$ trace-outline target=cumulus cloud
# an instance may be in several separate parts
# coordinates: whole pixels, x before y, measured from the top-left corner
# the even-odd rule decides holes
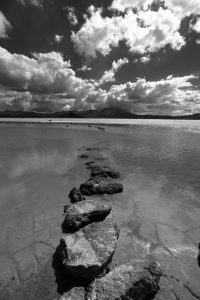
[[[128,82],[124,84],[116,85],[112,85],[108,91],[100,88],[94,80],[86,80],[77,77],[69,61],[64,61],[62,55],[56,52],[46,53],[35,53],[32,58],[18,54],[12,54],[0,47],[0,110],[10,109],[15,110],[40,111],[73,110],[100,109],[106,107],[120,107],[133,112],[142,113],[162,113],[171,114],[189,112],[194,112],[200,109],[200,93],[193,85],[193,80],[197,80],[195,76],[174,77],[170,76],[165,79],[157,81],[148,81],[145,79],[138,79],[134,82]],[[114,75],[128,60],[125,58],[114,62],[111,69],[113,73],[106,79],[105,72],[103,81],[112,80]]]
[[[123,108],[133,112],[142,113],[157,113],[161,114],[184,113],[185,109],[189,109],[194,110],[195,104],[199,103],[200,93],[199,91],[193,91],[192,86],[191,80],[197,79],[194,75],[179,77],[174,77],[170,76],[165,79],[158,81],[147,81],[144,79],[139,79],[135,82],[129,82],[125,84],[119,85],[113,85],[108,93],[106,104],[108,106],[115,106]]]
[[[20,54],[13,54],[9,53],[5,48],[0,47],[0,83],[5,84],[16,87],[22,90],[28,90],[33,92],[48,93],[59,93],[66,92],[71,93],[78,89],[82,85],[84,84],[84,81],[76,76],[74,71],[70,67],[70,61],[65,61],[60,53],[53,52],[47,53],[37,53],[33,54],[33,58],[28,57]]]
[[[126,9],[133,8],[139,8],[139,7],[144,9],[146,8],[147,10],[148,6],[152,3],[152,0],[114,0],[111,5],[111,9],[112,9],[124,12]]]
[[[102,11],[101,9],[95,9],[92,5],[89,10],[89,17],[85,16],[85,22],[81,28],[77,33],[73,32],[71,37],[78,52],[88,58],[96,57],[96,51],[101,52],[101,54],[105,55],[109,54],[111,45],[117,47],[121,38],[121,33],[117,29],[114,18],[105,17],[104,19],[101,15]],[[120,18],[116,18],[116,21],[120,20]]]
[[[67,16],[69,21],[72,26],[74,26],[78,24],[78,22],[75,12],[75,8],[73,7],[67,7],[69,6],[65,7],[65,9],[67,12]]]
[[[1,11],[0,12],[0,38],[8,38],[8,32],[12,27],[10,23]]]
[[[144,10],[148,10],[151,6],[152,4],[156,4],[161,7],[162,6],[163,6],[170,10],[180,19],[191,14],[200,14],[200,4],[199,0],[194,0],[190,1],[186,0],[113,0],[112,4],[111,5],[111,9],[113,9],[124,12],[126,10],[132,8],[139,8]]]
[[[191,14],[200,14],[200,1],[198,0],[194,0],[190,1],[186,0],[165,0],[165,5],[171,10],[181,19],[186,16],[188,16]]]
[[[25,5],[30,5],[38,7],[43,7],[44,3],[44,0],[17,0],[20,4]]]
[[[115,81],[115,75],[118,70],[125,64],[129,63],[129,60],[126,58],[122,58],[124,59],[120,59],[116,61],[113,61],[112,66],[110,70],[106,70],[98,82],[97,85],[100,85],[106,82],[111,82]]]
[[[129,10],[122,16],[102,17],[102,9],[96,9],[92,6],[89,10],[89,16],[85,16],[85,22],[78,32],[73,32],[71,37],[76,49],[80,55],[84,55],[87,59],[91,58],[95,58],[98,52],[104,55],[108,55],[113,47],[117,47],[120,41],[125,41],[131,53],[135,53],[144,54],[148,52],[154,52],[164,47],[168,44],[175,50],[180,50],[185,43],[183,37],[179,34],[180,20],[171,10],[160,8],[156,11],[148,10],[147,11],[139,10],[136,12]]]

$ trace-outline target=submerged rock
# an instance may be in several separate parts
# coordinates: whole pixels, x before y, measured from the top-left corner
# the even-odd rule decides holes
[[[112,271],[105,276],[95,280],[88,288],[87,300],[103,300],[128,299],[141,300],[152,299],[157,292],[159,288],[158,284],[161,274],[160,268],[156,262],[146,259],[144,260],[136,260],[131,262],[127,264],[122,265]]]
[[[163,275],[161,278],[159,285],[160,289],[156,295],[155,300],[175,300],[179,299],[184,300],[191,300],[200,299],[200,287],[199,282],[200,274],[200,270],[195,256],[188,255],[188,253],[183,254],[172,255],[167,251],[161,247],[154,250],[151,254],[154,259],[160,263],[160,267]]]
[[[82,184],[81,183],[80,190],[83,195],[95,195],[112,194],[119,193],[123,191],[123,185],[120,183],[110,181],[108,178],[103,178],[97,177],[99,178],[91,178],[86,182]]]
[[[64,231],[71,230],[77,230],[80,228],[93,222],[100,221],[106,218],[106,216],[110,213],[111,209],[111,207],[108,203],[108,202],[89,199],[82,202],[78,202],[69,206],[65,207],[65,219],[62,225]]]
[[[93,223],[81,229],[73,234],[64,234],[60,242],[59,252],[62,261],[64,265],[70,273],[75,279],[88,281],[92,280],[100,274],[107,266],[111,261],[113,255],[115,251],[116,245],[119,235],[119,227],[114,221],[113,217],[110,214],[104,221]]]
[[[102,167],[95,165],[93,167],[92,165],[91,172],[91,176],[93,177],[97,176],[102,177],[109,177],[113,179],[116,179],[120,177],[120,173],[108,167]]]
[[[73,187],[69,194],[69,199],[70,199],[72,203],[74,203],[85,200],[85,196],[84,198],[83,196],[80,191],[80,190],[74,187],[74,189]]]

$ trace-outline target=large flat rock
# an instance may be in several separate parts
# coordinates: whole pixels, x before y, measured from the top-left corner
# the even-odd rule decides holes
[[[90,199],[88,200],[82,201],[65,207],[65,217],[64,221],[62,225],[64,231],[71,230],[77,230],[82,227],[93,222],[100,221],[106,218],[106,216],[110,213],[111,209],[110,203],[109,205],[105,200],[99,201],[101,200]]]
[[[111,261],[113,255],[115,251],[116,245],[119,235],[119,230],[118,226],[114,221],[113,217],[110,214],[104,221],[93,223],[76,232],[72,234],[65,234],[61,239],[59,250],[62,262],[74,278],[81,280],[91,280],[100,274],[103,270]]]
[[[200,287],[199,283],[200,275],[200,267],[199,269],[197,258],[191,256],[187,254],[186,255],[182,254],[176,256],[171,254],[167,251],[161,247],[154,250],[152,254],[153,258],[157,260],[160,264],[161,270],[163,275],[159,285],[160,285],[160,289],[155,299],[158,300],[162,300],[166,299],[173,300],[175,299],[188,300],[200,299]]]
[[[158,284],[161,274],[158,264],[150,260],[147,259],[143,260],[139,260],[131,261],[130,263],[122,265],[112,271],[105,276],[101,278],[97,279],[90,285],[88,289],[87,300],[105,300],[128,299],[140,300],[147,299],[152,299],[159,289]]]

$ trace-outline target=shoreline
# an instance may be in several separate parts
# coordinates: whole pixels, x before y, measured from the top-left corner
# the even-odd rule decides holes
[[[101,119],[93,119],[89,118],[85,119],[45,119],[23,118],[14,118],[16,119],[10,118],[1,118],[0,121],[0,125],[3,124],[32,124],[37,125],[41,124],[52,125],[88,125],[95,126],[99,125],[106,126],[129,126],[133,125],[150,126],[163,126],[172,127],[170,126],[177,127],[185,127],[189,128],[193,127],[198,128],[200,129],[200,121],[198,120],[183,120],[153,119],[105,119],[107,118]]]

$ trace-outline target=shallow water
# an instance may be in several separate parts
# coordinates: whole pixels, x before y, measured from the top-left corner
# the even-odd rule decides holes
[[[105,133],[94,126],[89,128],[85,125],[72,125],[68,128],[64,125],[30,125],[7,125],[1,124],[0,130],[0,262],[4,267],[0,273],[1,277],[14,270],[7,270],[8,264],[12,263],[17,272],[16,279],[22,281],[38,268],[38,264],[45,261],[58,245],[60,236],[60,225],[63,206],[69,201],[67,196],[71,188],[80,184],[90,175],[85,166],[85,162],[93,160],[103,165],[109,165],[121,172],[124,189],[123,193],[112,197],[114,211],[121,228],[120,240],[114,261],[117,264],[135,255],[141,256],[155,247],[161,245],[173,253],[186,252],[192,256],[196,256],[197,250],[197,245],[200,240],[200,166],[200,131],[184,126],[169,126],[149,125],[105,126]],[[87,154],[88,158],[80,158],[80,154]],[[85,150],[88,146],[93,150]]]

